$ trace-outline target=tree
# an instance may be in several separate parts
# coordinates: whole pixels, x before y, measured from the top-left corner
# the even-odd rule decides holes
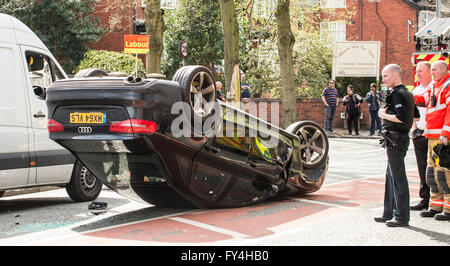
[[[10,14],[22,21],[25,24],[40,38],[60,63],[67,73],[71,73],[83,58],[84,53],[89,49],[88,45],[97,42],[105,32],[104,28],[100,27],[98,21],[93,19],[91,15],[95,0],[76,1],[56,0],[43,0],[39,1],[0,1],[0,12]]]
[[[145,17],[146,30],[148,35],[150,36],[150,50],[146,57],[147,65],[146,63],[147,73],[161,73],[161,59],[163,51],[164,46],[163,44],[164,24],[163,16],[161,8],[161,0],[146,0]]]
[[[234,66],[239,63],[239,26],[237,20],[237,16],[235,11],[235,7],[234,0],[220,0],[220,6],[222,22],[223,33],[224,39],[224,61],[225,83],[225,91],[229,91],[230,89]]]
[[[180,0],[178,3],[178,8],[174,10],[165,10],[164,15],[164,19],[166,26],[164,33],[164,50],[162,64],[162,72],[170,79],[174,74],[182,65],[183,59],[178,51],[178,47],[181,41],[186,41],[188,44],[188,55],[184,60],[186,65],[206,65],[210,67],[214,64],[219,64],[223,58],[223,47],[224,43],[220,17],[220,3],[216,0]]]
[[[282,126],[286,127],[290,124],[296,121],[297,117],[296,98],[294,78],[293,48],[295,43],[295,39],[291,29],[290,18],[290,0],[278,0],[276,8],[275,15],[277,22],[277,41],[282,87],[282,96],[281,100],[283,108]]]

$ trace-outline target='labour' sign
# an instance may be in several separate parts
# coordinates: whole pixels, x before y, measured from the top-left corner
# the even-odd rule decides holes
[[[124,35],[124,53],[141,54],[145,54],[149,52],[149,35]]]

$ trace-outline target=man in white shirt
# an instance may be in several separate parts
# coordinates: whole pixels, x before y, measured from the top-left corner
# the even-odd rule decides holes
[[[420,114],[420,120],[414,123],[412,127],[412,136],[414,148],[420,179],[420,187],[419,194],[421,201],[416,205],[410,206],[410,210],[423,210],[428,208],[430,196],[430,189],[425,180],[427,164],[427,148],[428,150],[427,139],[422,135],[426,125],[425,117],[427,109],[426,107],[418,107]],[[431,63],[423,61],[417,64],[416,69],[416,73],[419,84],[413,91],[414,95],[424,95],[428,90],[432,90]]]

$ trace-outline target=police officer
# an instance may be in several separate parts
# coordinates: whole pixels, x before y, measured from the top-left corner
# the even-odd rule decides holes
[[[383,132],[386,137],[387,163],[384,203],[384,210],[382,216],[374,218],[376,222],[383,222],[387,225],[393,227],[408,226],[410,218],[409,207],[410,196],[404,161],[409,145],[409,132],[413,123],[414,117],[420,117],[419,112],[414,102],[414,96],[402,83],[401,79],[402,75],[402,70],[397,64],[390,64],[385,67],[382,72],[383,83],[387,88],[391,88],[391,93],[386,98],[386,107],[379,110],[379,116],[383,121]]]

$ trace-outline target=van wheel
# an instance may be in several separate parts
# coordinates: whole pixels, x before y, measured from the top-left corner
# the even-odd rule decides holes
[[[101,181],[94,176],[91,172],[78,161],[76,161],[70,182],[66,186],[66,190],[72,200],[76,202],[81,202],[92,201],[96,199],[100,193],[102,189],[102,185]]]

